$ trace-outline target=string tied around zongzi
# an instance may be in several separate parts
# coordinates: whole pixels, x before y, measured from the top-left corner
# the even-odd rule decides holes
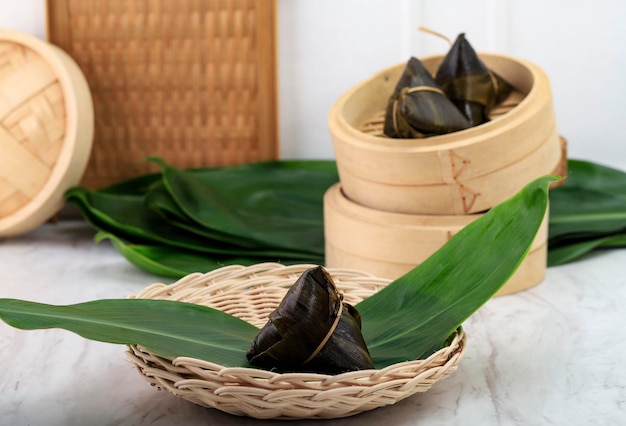
[[[429,28],[423,26],[419,26],[417,30],[433,35],[442,39],[446,41],[451,47],[453,43],[453,42],[450,38],[441,33]]]
[[[403,88],[400,92],[400,96],[406,96],[417,92],[424,91],[436,93],[445,96],[445,93],[440,89],[435,87],[427,86],[419,86],[415,87],[407,87]],[[398,106],[400,102],[401,97],[396,97],[393,102],[392,109],[392,115],[393,127],[396,133],[401,133],[401,129],[398,123]]]
[[[313,352],[303,363],[303,365],[308,363],[314,359],[319,353],[326,344],[331,337],[340,321],[343,310],[343,303],[341,303],[335,319],[329,330],[324,338]]]
[[[464,129],[469,127],[469,123],[465,117],[446,96],[442,88],[438,85],[419,59],[411,57],[407,63],[388,101],[385,116],[383,133],[388,137],[401,138],[419,138],[448,133]]]

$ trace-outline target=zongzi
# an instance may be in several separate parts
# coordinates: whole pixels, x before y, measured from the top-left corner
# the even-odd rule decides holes
[[[396,138],[420,138],[448,133],[469,128],[469,122],[446,96],[420,61],[413,56],[408,62],[389,99],[385,115],[384,134],[389,137]]]
[[[277,308],[269,316],[268,321],[255,338],[246,355],[250,363],[261,368],[282,371],[303,371],[330,374],[336,374],[348,371],[370,369],[374,366],[361,333],[361,319],[356,309],[343,301],[331,277],[325,269],[319,266],[307,270],[302,274],[288,291]]]
[[[435,76],[435,82],[440,86],[447,96],[467,118],[472,127],[487,122],[489,113],[494,106],[502,102],[512,92],[512,86],[496,73],[488,69],[478,56],[462,32],[457,38],[439,66]]]

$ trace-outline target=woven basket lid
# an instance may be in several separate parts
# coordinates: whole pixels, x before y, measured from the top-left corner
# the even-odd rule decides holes
[[[61,49],[49,43],[26,34],[0,29],[0,237],[14,236],[32,230],[56,214],[63,205],[65,191],[71,186],[78,184],[83,174],[90,154],[94,129],[94,114],[90,91],[84,76],[75,62]]]

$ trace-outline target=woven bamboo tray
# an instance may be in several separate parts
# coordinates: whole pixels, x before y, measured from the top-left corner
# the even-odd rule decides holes
[[[461,327],[451,343],[426,359],[410,361],[393,365],[381,370],[356,371],[337,375],[307,374],[280,374],[268,371],[248,368],[229,368],[209,362],[190,358],[167,358],[137,346],[129,346],[127,356],[145,380],[152,385],[199,405],[218,409],[231,414],[259,418],[288,419],[345,417],[391,404],[420,392],[425,392],[436,382],[450,375],[457,367],[465,351],[466,337]],[[229,266],[204,274],[192,274],[171,285],[155,283],[133,297],[141,298],[177,300],[210,306],[239,317],[259,327],[263,326],[286,292],[300,274],[313,265],[285,266],[269,262],[248,267]],[[389,281],[355,270],[328,268],[347,303],[355,304],[387,285]]]
[[[77,65],[67,54],[57,47],[30,35],[10,30],[0,30],[0,237],[14,236],[31,230],[55,215],[64,203],[64,193],[70,186],[78,184],[86,167],[92,145],[94,116],[89,89],[84,76]]]
[[[275,22],[276,18],[275,0],[47,0],[48,40],[66,50],[82,68],[90,85],[95,107],[95,135],[93,151],[82,184],[94,188],[155,170],[155,166],[143,162],[146,156],[157,155],[179,168],[236,164],[278,158],[278,144]]]

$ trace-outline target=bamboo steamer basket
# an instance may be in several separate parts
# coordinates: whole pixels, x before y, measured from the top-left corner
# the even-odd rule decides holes
[[[527,61],[496,54],[479,54],[485,64],[512,84],[517,89],[505,103],[513,102],[517,104],[507,112],[492,118],[490,122],[462,131],[421,139],[393,139],[382,136],[382,116],[388,100],[405,65],[401,64],[382,71],[351,89],[338,99],[329,112],[328,123],[343,189],[350,199],[365,206],[375,209],[407,214],[462,215],[485,211],[513,195],[529,182],[556,169],[561,161],[561,150],[549,80],[540,68]],[[422,59],[423,65],[433,73],[442,59],[440,55]]]
[[[342,192],[342,184],[335,184],[326,193],[324,197],[325,249],[325,265],[330,268],[352,268],[366,271],[383,278],[395,279],[405,274],[424,261],[464,227],[481,216],[481,214],[463,215],[412,215],[382,211],[363,206],[348,199]],[[515,273],[495,296],[499,296],[525,290],[538,284],[543,280],[547,266],[547,253],[548,215],[542,224],[527,256]]]
[[[446,346],[422,360],[410,360],[377,370],[361,370],[334,375],[303,373],[280,373],[253,368],[227,367],[212,362],[187,357],[169,358],[137,345],[128,346],[127,357],[144,379],[152,385],[198,405],[216,409],[235,415],[266,419],[329,419],[346,417],[377,408],[390,405],[421,392],[425,392],[455,371],[465,352],[466,336],[463,328],[459,327]],[[294,265],[288,266],[272,263],[261,263],[250,266],[228,266],[203,274],[199,273],[191,274],[170,285],[155,283],[147,287],[134,297],[148,299],[165,299],[210,306],[240,318],[260,328],[266,323],[269,314],[278,306],[288,289],[304,271],[315,265]],[[348,304],[355,304],[386,286],[390,281],[359,270],[327,268]]]
[[[94,118],[90,92],[85,77],[73,59],[58,47],[29,35],[9,30],[0,30],[0,119],[3,123],[0,127],[0,237],[14,236],[31,230],[55,215],[64,204],[64,193],[69,187],[79,183],[89,159],[93,136]]]

